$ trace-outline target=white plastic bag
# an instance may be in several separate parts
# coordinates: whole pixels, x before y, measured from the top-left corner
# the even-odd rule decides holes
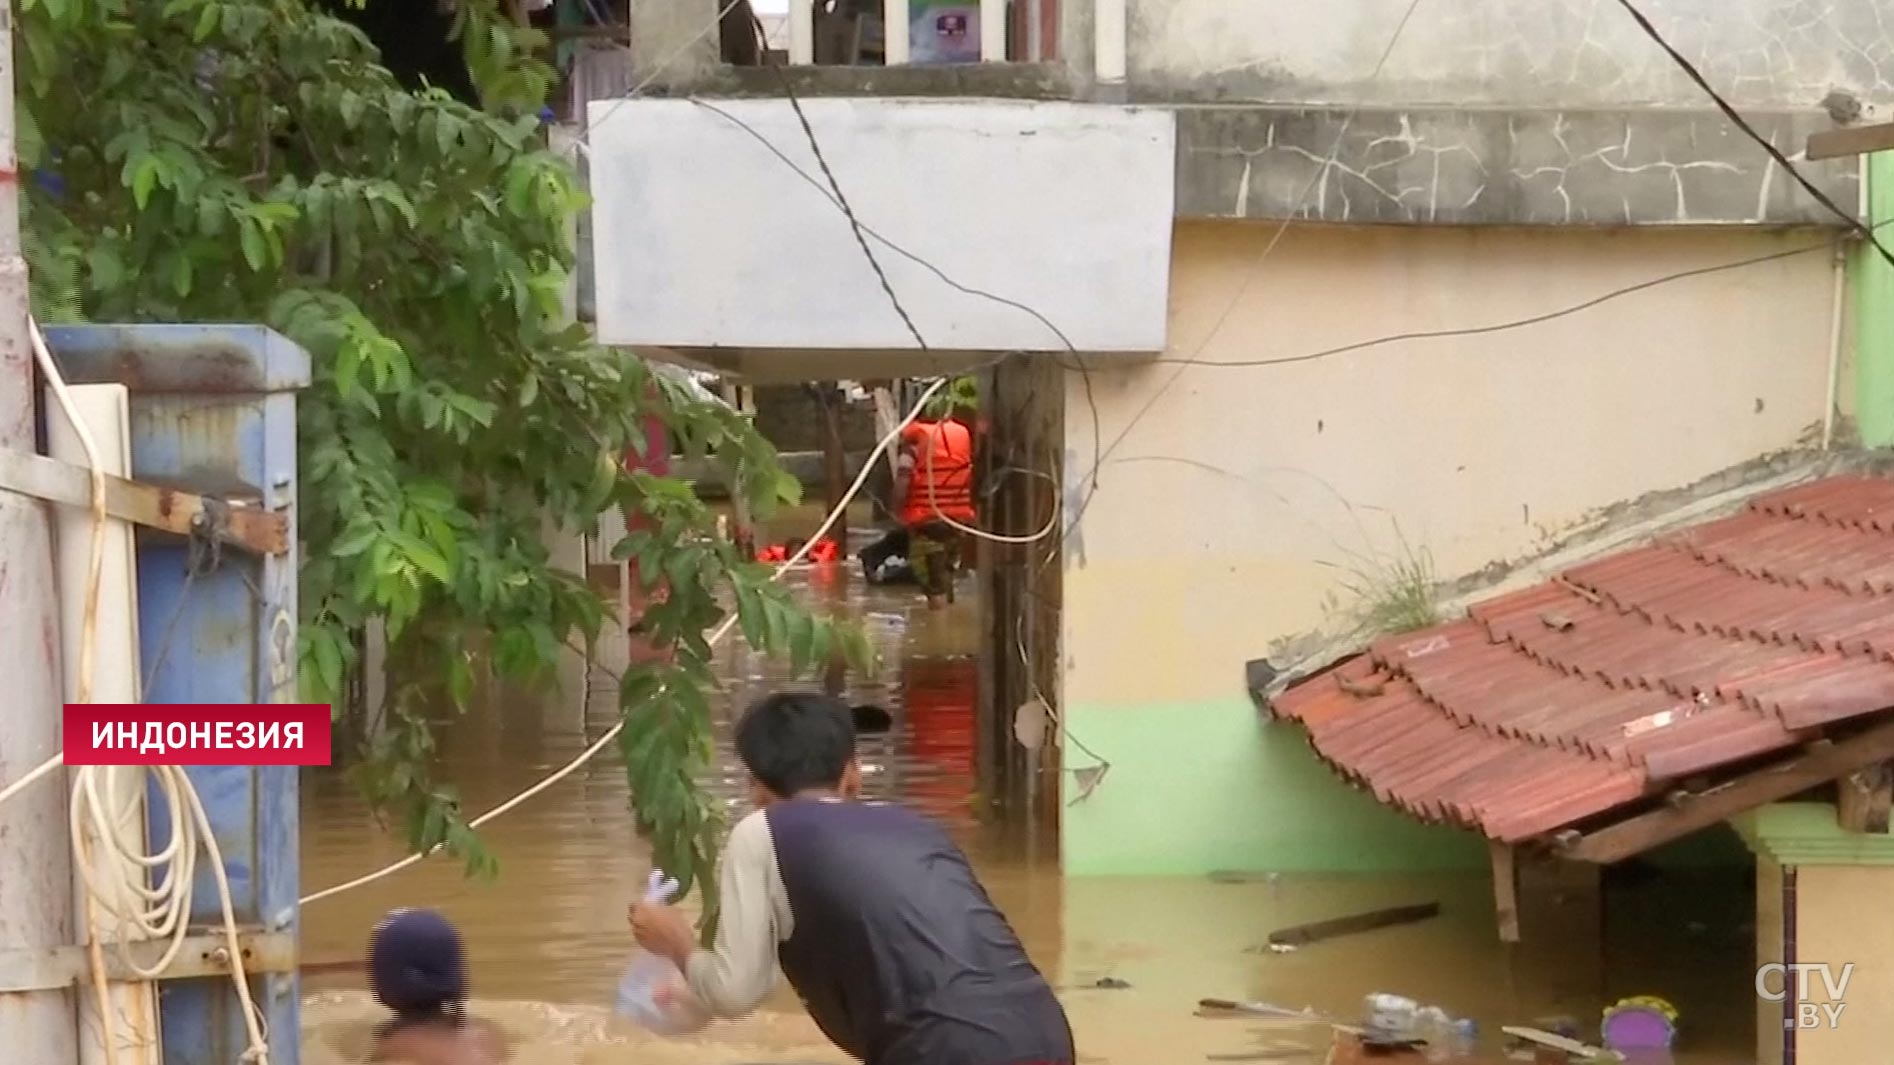
[[[712,1018],[710,1013],[691,991],[684,976],[670,960],[638,948],[633,955],[619,982],[616,1001],[616,1014],[656,1034],[670,1036],[689,1034],[706,1027]],[[648,904],[666,902],[680,885],[660,870],[654,870],[650,875],[644,899]]]

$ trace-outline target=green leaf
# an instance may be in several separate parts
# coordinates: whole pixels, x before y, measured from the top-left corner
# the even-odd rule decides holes
[[[130,187],[133,193],[134,201],[140,210],[146,208],[159,177],[160,164],[157,158],[149,153],[139,158],[130,171]],[[189,294],[186,290],[180,294]]]
[[[586,510],[595,512],[601,508],[610,497],[617,483],[620,469],[616,459],[608,452],[602,451],[597,453],[591,482],[586,491]]]
[[[336,353],[335,378],[335,389],[340,395],[347,397],[355,391],[362,362],[362,351],[358,345],[350,343],[341,346]]]
[[[118,289],[126,280],[122,261],[111,247],[102,244],[92,248],[86,257],[87,267],[93,288],[99,291],[109,291]]]
[[[647,523],[614,552],[638,564],[641,581],[668,589],[649,609],[668,661],[635,671],[621,688],[627,772],[654,855],[691,884],[714,883],[719,813],[697,782],[711,778],[709,632],[733,589],[746,638],[788,655],[794,632],[819,659],[824,635],[803,625],[804,610],[715,540],[714,515],[679,478],[605,471],[601,453],[645,452],[647,418],[669,426],[678,441],[740,470],[732,483],[747,501],[799,494],[751,424],[701,405],[628,353],[601,348],[566,312],[574,218],[587,204],[570,163],[547,152],[535,114],[552,81],[543,34],[511,26],[497,0],[459,0],[454,15],[484,110],[399,85],[363,34],[321,7],[254,0],[23,0],[15,27],[18,149],[26,166],[44,168],[53,146],[64,198],[27,183],[21,233],[34,307],[50,320],[265,321],[309,351],[317,373],[296,404],[302,483],[298,519],[306,550],[297,663],[305,690],[348,686],[356,632],[378,622],[387,634],[391,674],[387,727],[374,733],[350,777],[376,812],[420,843],[443,842],[478,876],[496,867],[434,767],[438,732],[463,726],[434,716],[439,694],[462,706],[477,694],[465,639],[535,677],[573,631],[594,638],[608,605],[541,542],[543,527],[592,528],[603,507],[622,506]],[[337,706],[338,725],[351,728],[364,708]]]
[[[380,537],[380,531],[370,523],[358,526],[331,546],[328,552],[332,557],[341,558],[355,557],[368,549]]]
[[[774,475],[774,492],[776,500],[786,506],[797,506],[802,502],[803,484],[792,474],[785,470],[778,469]]]
[[[340,644],[333,634],[318,628],[315,632],[314,647],[319,680],[327,698],[333,699],[341,694],[343,687],[343,658]]]
[[[701,562],[700,556],[693,550],[688,548],[675,551],[666,561],[664,571],[674,595],[695,586]]]
[[[450,155],[464,129],[464,124],[457,118],[446,112],[441,112],[437,116],[434,128],[434,138],[437,149],[443,156]]]
[[[793,612],[777,601],[773,592],[766,593],[763,600],[765,627],[764,649],[773,654],[780,654],[789,648],[791,631],[795,616]]]
[[[254,220],[244,217],[239,224],[242,252],[245,260],[252,271],[261,272],[266,264],[268,253],[260,228]]]
[[[790,657],[792,674],[799,676],[806,674],[814,663],[813,655],[815,644],[815,631],[818,623],[806,614],[798,613],[790,616]]]
[[[417,537],[406,532],[390,530],[386,538],[396,545],[409,562],[444,585],[452,584],[454,579],[453,567],[436,549]]]
[[[754,587],[741,579],[734,581],[734,593],[738,608],[739,626],[746,641],[753,649],[767,651],[767,626],[762,599]]]
[[[810,626],[811,636],[808,652],[808,662],[811,669],[822,669],[828,667],[834,653],[834,624],[829,618],[813,619]]]

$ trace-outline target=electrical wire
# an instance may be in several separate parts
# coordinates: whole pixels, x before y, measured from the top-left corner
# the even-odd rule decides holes
[[[37,365],[58,406],[78,440],[89,471],[91,529],[87,572],[82,611],[80,661],[78,665],[77,702],[90,703],[96,666],[97,633],[106,524],[104,467],[98,447],[49,351],[38,323],[28,316],[29,338]],[[68,806],[75,819],[69,841],[88,888],[83,917],[87,935],[88,966],[101,1027],[101,1039],[108,1065],[117,1065],[118,1034],[115,1012],[112,1008],[94,907],[98,897],[90,879],[90,854],[84,836],[76,828],[80,799],[78,791],[83,781],[98,772],[98,767],[82,767],[74,772],[74,793]],[[64,761],[62,751],[53,761]]]
[[[1080,373],[1086,400],[1092,417],[1093,465],[1086,477],[1095,492],[1102,463],[1102,431],[1091,370],[1068,335],[1043,313],[1026,303],[966,284],[948,274],[936,264],[893,240],[859,219],[838,194],[839,190],[826,187],[760,131],[717,104],[691,96],[692,104],[719,117],[754,140],[797,176],[848,216],[859,235],[864,234],[930,274],[949,287],[966,295],[1016,309],[1038,321],[1061,343],[1072,362],[1058,362],[1062,368]],[[964,527],[961,531],[980,536],[982,531]],[[1052,518],[1055,528],[1060,516],[1055,513]],[[1004,542],[1031,542],[1011,540]]]
[[[1885,261],[1894,266],[1894,253],[1881,243],[1869,225],[1839,205],[1816,185],[1769,139],[1761,134],[1705,77],[1695,65],[1671,44],[1632,0],[1616,0],[1650,39],[1660,46],[1689,79],[1708,96],[1717,108],[1744,134],[1756,143],[1799,185],[1826,209],[1845,222],[1851,231],[1871,244]]]
[[[12,783],[0,790],[0,805],[4,803],[23,791],[34,783],[63,766],[63,752],[54,755]]]
[[[107,517],[105,498],[106,485],[102,461],[94,438],[78,412],[66,383],[53,360],[38,323],[29,318],[30,337],[36,360],[51,392],[79,440],[89,469],[92,528],[89,546],[86,592],[83,607],[77,702],[91,703],[97,651],[97,632]]]
[[[929,262],[880,236],[856,217],[829,168],[793,88],[777,64],[767,61],[778,75],[831,187],[816,185],[847,216],[851,230],[899,317],[922,350],[931,350],[902,303],[865,238],[871,235],[960,291],[1014,307],[1034,316],[1071,348],[1070,339],[1041,313],[1022,303],[962,285]],[[904,418],[877,443],[852,484],[805,544],[770,575],[772,582],[803,560],[844,515],[871,475],[876,462],[924,412],[930,399],[949,382],[944,378],[928,386]],[[528,788],[468,822],[475,830],[544,792],[594,758],[624,730],[623,717],[571,760]],[[427,851],[410,854],[375,871],[300,898],[299,905],[306,906],[377,881],[419,863],[442,849],[438,844]],[[661,70],[718,26],[722,17],[737,5],[731,0],[718,17],[668,57],[623,98],[633,98],[657,77]],[[692,103],[716,112],[754,136],[801,177],[814,183],[810,176],[759,133],[723,110],[693,97]],[[962,531],[1010,543],[1031,542],[1048,537],[1058,528],[1058,509],[1044,533],[1019,539],[967,528]],[[707,642],[714,647],[738,621],[733,615],[713,630]],[[585,142],[603,119],[575,143],[577,149],[589,155]],[[998,364],[1011,356],[1006,355],[977,366],[975,370]]]
[[[644,77],[617,98],[622,101],[636,98],[659,79],[678,59],[720,27],[723,19],[736,9],[741,0],[727,0],[713,18],[696,33],[657,61]],[[622,109],[614,108],[595,125],[588,121],[583,134],[574,143],[574,147],[589,155],[589,148],[587,144],[593,131],[615,117]]]
[[[772,70],[794,113],[811,153],[828,187],[823,192],[845,217],[854,239],[893,310],[919,350],[925,353],[933,350],[898,294],[868,239],[869,233],[844,193],[791,81],[778,63],[769,58],[765,64]],[[929,480],[929,501],[936,519],[963,534],[991,542],[1006,544],[1030,544],[1051,536],[1059,528],[1060,516],[1055,508],[1044,528],[1028,535],[998,534],[969,525],[946,514],[941,508],[932,483],[934,450],[930,445],[926,455]],[[719,108],[693,99],[694,103],[706,107],[750,134],[806,181],[810,176],[752,127]],[[1040,320],[1070,348],[1071,340],[1042,314],[1022,303],[980,293],[1012,307],[1020,308]],[[947,279],[944,271],[905,251],[906,257],[921,263],[937,276],[963,291],[972,291]],[[761,22],[751,15],[756,30],[761,33]]]
[[[92,984],[98,1003],[108,1064],[117,1061],[116,1019],[110,1003],[94,906],[119,921],[117,944],[128,968],[147,980],[160,976],[180,952],[187,937],[199,845],[206,851],[218,889],[231,976],[244,1016],[248,1046],[241,1060],[269,1065],[267,1026],[248,986],[232,894],[219,845],[194,784],[181,766],[149,767],[173,821],[169,845],[158,855],[148,855],[141,819],[133,815],[145,792],[146,771],[122,772],[140,767],[84,766],[75,769],[69,813],[70,841],[86,892],[85,913]],[[77,683],[78,703],[92,702],[106,521],[104,468],[97,445],[76,404],[36,321],[28,320],[35,359],[56,402],[78,438],[90,468],[92,532]],[[133,939],[170,939],[170,945],[155,966],[141,966],[128,953]],[[108,845],[115,879],[108,881],[94,866],[85,827],[89,823],[97,838]],[[1,802],[63,760],[63,753],[0,794]],[[154,872],[160,875],[155,889],[148,881]],[[136,787],[123,786],[129,777],[139,781]]]
[[[1247,294],[1261,268],[1282,240],[1314,189],[1326,179],[1359,112],[1359,107],[1350,110],[1343,121],[1326,156],[1304,186],[1268,242],[1246,271],[1241,285],[1225,306],[1209,331],[1187,358],[1169,378],[1155,390],[1108,446],[1096,458],[1093,468],[1088,474],[1093,483],[1074,511],[1063,535],[1068,538],[1075,532],[1096,496],[1098,470],[1216,338]],[[1378,79],[1418,8],[1420,0],[1410,0],[1366,80],[1371,83]]]
[[[1420,340],[1486,335],[1537,325],[1579,313],[1627,296],[1682,280],[1750,267],[1833,248],[1833,240],[1709,266],[1679,271],[1618,288],[1568,306],[1530,316],[1487,325],[1389,334],[1371,339],[1294,355],[1246,360],[1211,360],[1188,357],[1160,358],[1153,362],[1213,368],[1250,368],[1311,362],[1391,344]]]
[[[817,529],[793,555],[776,567],[770,578],[773,582],[803,560],[844,515],[873,472],[876,461],[924,411],[928,402],[948,382],[943,378],[928,387],[904,418],[880,440],[864,462],[858,475]],[[624,730],[626,718],[622,716],[589,746],[569,761],[528,788],[471,820],[468,827],[476,829],[525,803],[572,774],[607,747]],[[438,845],[428,851],[413,853],[372,872],[312,893],[299,899],[299,906],[307,906],[379,880],[419,863],[443,849]],[[733,613],[712,631],[706,642],[712,647],[720,643],[739,621]],[[652,697],[661,697],[665,690],[661,687]]]

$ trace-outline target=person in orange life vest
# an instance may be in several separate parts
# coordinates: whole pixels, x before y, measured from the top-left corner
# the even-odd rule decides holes
[[[955,526],[969,526],[976,522],[972,434],[966,425],[948,415],[937,420],[916,420],[903,430],[900,456],[897,461],[894,499],[901,500],[898,517],[909,534],[908,561],[931,609],[952,601],[954,578],[961,556],[962,530]]]

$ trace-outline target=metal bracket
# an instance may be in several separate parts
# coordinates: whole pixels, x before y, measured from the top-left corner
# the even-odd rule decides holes
[[[0,994],[62,989],[90,979],[89,953],[85,947],[65,946],[0,951]],[[170,965],[155,978],[164,981],[230,976],[228,937],[222,931],[189,936]],[[241,931],[238,936],[245,975],[290,972],[297,970],[297,943],[293,934]],[[117,944],[105,944],[101,950],[108,981],[138,982],[145,979],[126,964],[124,953],[128,951],[135,963],[146,968],[156,965],[169,945],[164,942],[137,942],[123,949]]]
[[[224,501],[108,475],[105,479],[105,509],[113,518],[183,536],[208,528],[216,539],[261,555],[282,555],[288,551],[288,515],[265,510],[258,505]],[[43,456],[0,448],[0,489],[79,508],[91,507],[91,472],[83,468]]]

